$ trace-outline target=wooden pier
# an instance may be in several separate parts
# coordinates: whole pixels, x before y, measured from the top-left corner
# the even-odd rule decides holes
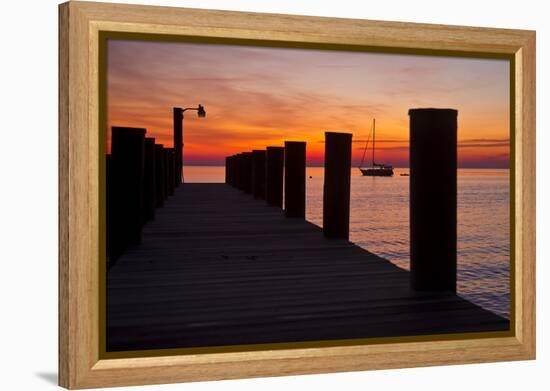
[[[175,111],[174,148],[164,148],[145,136],[146,129],[113,127],[112,155],[107,157],[107,252],[109,260],[107,278],[107,351],[220,346],[477,332],[510,330],[509,321],[459,297],[456,293],[456,110],[411,109],[411,274],[349,241],[350,178],[352,134],[325,132],[325,169],[323,193],[323,229],[306,221],[306,142],[285,141],[285,147],[268,147],[264,150],[245,151],[225,158],[225,184],[182,184],[182,143],[179,111]],[[433,161],[429,152],[435,148],[448,158],[435,159],[441,165],[436,172],[426,172]]]
[[[109,272],[107,278],[107,350],[111,351],[286,342],[507,330],[510,322],[450,293],[418,292],[410,288],[409,273],[344,239],[325,239],[321,228],[301,219],[286,218],[282,210],[225,184],[182,184],[156,213],[156,219],[144,225],[141,245],[129,247]]]

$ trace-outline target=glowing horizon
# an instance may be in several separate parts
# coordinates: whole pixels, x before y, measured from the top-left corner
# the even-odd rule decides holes
[[[184,122],[184,157],[186,164],[221,164],[227,155],[273,145],[283,145],[285,140],[307,141],[308,166],[322,165],[324,157],[324,131],[339,131],[353,133],[353,159],[356,166],[361,159],[366,139],[370,132],[372,119],[376,117],[376,161],[401,167],[408,167],[408,109],[416,107],[450,107],[458,110],[459,167],[504,168],[509,167],[509,62],[505,60],[442,57],[221,45],[110,40],[108,44],[108,130],[113,126],[145,127],[149,137],[155,137],[157,143],[172,147],[172,106],[189,107],[204,104],[207,114],[206,119],[198,119],[195,112],[186,112]]]

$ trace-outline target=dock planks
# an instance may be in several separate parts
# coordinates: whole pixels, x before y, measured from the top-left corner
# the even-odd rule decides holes
[[[142,244],[128,248],[107,274],[107,351],[116,351],[270,343],[509,330],[509,321],[455,295],[412,291],[409,286],[409,273],[346,240],[324,238],[321,228],[301,219],[286,218],[280,208],[269,205],[225,184],[184,184],[156,212],[156,218],[144,227]]]

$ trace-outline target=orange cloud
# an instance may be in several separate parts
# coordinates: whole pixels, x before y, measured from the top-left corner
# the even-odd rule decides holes
[[[353,160],[358,165],[363,152],[362,140],[369,136],[373,116],[377,119],[377,160],[397,166],[408,166],[408,109],[414,107],[452,107],[459,110],[459,161],[462,166],[503,167],[508,166],[509,146],[509,65],[507,61],[437,57],[237,46],[129,41],[110,41],[108,45],[108,130],[112,126],[146,127],[147,134],[166,146],[172,146],[172,107],[204,105],[208,114],[205,119],[197,118],[195,112],[186,112],[184,122],[184,157],[187,164],[222,163],[225,156],[247,150],[264,148],[269,145],[283,145],[285,140],[307,141],[308,164],[322,164],[324,156],[324,131],[342,131],[354,134]]]

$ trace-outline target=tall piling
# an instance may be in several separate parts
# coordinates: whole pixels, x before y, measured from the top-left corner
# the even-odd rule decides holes
[[[142,128],[112,127],[111,148],[112,182],[112,206],[111,211],[112,221],[111,225],[113,232],[113,241],[110,245],[112,256],[116,259],[128,245],[141,243],[142,221],[143,186],[144,170],[144,141],[146,130]]]
[[[351,172],[352,142],[352,134],[346,133],[325,132],[325,152],[323,200],[323,228],[324,236],[328,238],[334,238],[349,239],[350,199]]]
[[[144,140],[144,173],[143,190],[142,219],[142,223],[146,223],[146,222],[154,219],[156,203],[156,186],[155,179],[156,181],[155,158],[155,139],[147,137]]]
[[[284,188],[284,193],[285,213],[286,217],[301,218],[305,218],[305,199],[306,191],[305,187],[306,165],[306,142],[285,141],[285,155],[284,178],[285,183]]]
[[[177,107],[173,107],[173,134],[174,156],[174,173],[175,187],[178,187],[183,181],[183,110]]]
[[[426,109],[409,109],[410,125],[410,252],[411,285],[415,290],[444,291],[456,292],[457,246],[457,111],[452,109]]]
[[[266,177],[266,150],[253,150],[252,155],[252,189],[253,195],[255,199],[265,199]]]
[[[284,163],[284,147],[269,146],[266,150],[266,202],[270,205],[276,206],[282,208],[283,206],[283,185]]]
[[[166,197],[165,190],[165,166],[164,149],[163,145],[155,144],[155,206],[158,208],[163,206],[165,197]]]

